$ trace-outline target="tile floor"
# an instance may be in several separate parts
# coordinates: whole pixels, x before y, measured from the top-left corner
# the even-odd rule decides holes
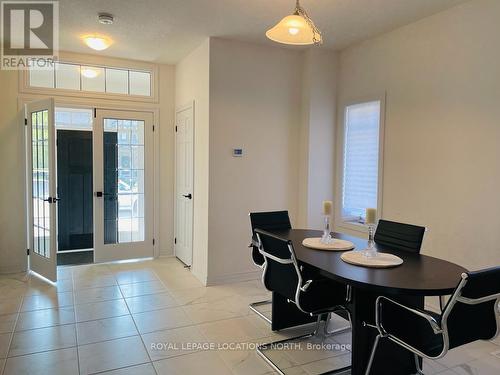
[[[247,304],[270,297],[257,280],[205,288],[174,258],[166,258],[133,263],[107,264],[60,268],[58,272],[59,281],[57,288],[26,274],[0,276],[0,374],[92,374],[97,373],[116,374],[183,374],[256,375],[273,374],[272,369],[253,351],[252,344],[272,341],[304,332],[304,328],[282,333],[273,333],[267,323],[250,311]],[[442,360],[424,363],[426,374],[456,375],[481,375],[500,374],[500,338],[493,342],[478,342],[452,351]],[[349,332],[324,341],[340,350],[304,350],[270,351],[269,355],[289,374],[315,374],[350,364],[350,352],[344,348],[351,342]],[[248,343],[246,347],[229,348],[227,343]],[[209,347],[209,343],[220,348],[216,351]]]

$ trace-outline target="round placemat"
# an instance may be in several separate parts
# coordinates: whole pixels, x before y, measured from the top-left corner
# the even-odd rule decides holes
[[[307,238],[303,240],[302,244],[306,247],[319,250],[340,251],[350,250],[355,247],[353,243],[349,241],[337,239],[333,239],[333,243],[326,244],[322,243],[320,237],[315,237],[313,238]]]
[[[363,253],[363,251],[351,251],[342,254],[341,259],[346,262],[355,265],[374,268],[387,268],[399,266],[403,263],[403,260],[399,257],[392,254],[384,253],[380,253],[375,257],[366,257]]]

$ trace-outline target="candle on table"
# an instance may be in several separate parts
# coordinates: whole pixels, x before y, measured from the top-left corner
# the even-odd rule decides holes
[[[366,209],[365,218],[365,224],[370,225],[372,225],[376,223],[377,211],[375,208],[368,208]]]
[[[333,202],[331,201],[323,201],[323,215],[328,216],[330,216],[332,213]]]

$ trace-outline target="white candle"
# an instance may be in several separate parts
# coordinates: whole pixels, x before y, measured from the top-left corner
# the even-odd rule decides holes
[[[370,225],[375,224],[377,215],[377,210],[374,208],[366,208],[365,219],[365,224]]]
[[[328,216],[330,216],[332,213],[333,202],[331,201],[323,201],[323,215]]]

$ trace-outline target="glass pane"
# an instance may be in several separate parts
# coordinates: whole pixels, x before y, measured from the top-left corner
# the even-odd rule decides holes
[[[111,202],[104,205],[105,211],[105,244],[133,242],[144,240],[144,164],[144,121],[139,121],[116,119],[104,119],[104,179],[105,201]]]
[[[105,92],[105,73],[104,68],[87,66],[82,66],[81,69],[82,91],[86,91],[101,92]]]
[[[80,90],[80,67],[79,65],[60,63],[56,63],[56,88],[63,89]]]
[[[50,205],[46,200],[49,196],[49,149],[48,138],[49,134],[48,123],[48,109],[31,113],[32,151],[32,182],[33,190],[32,194],[33,208],[33,226],[32,230],[33,236],[33,251],[41,256],[46,257],[50,257]]]
[[[130,140],[131,126],[131,121],[127,120],[118,120],[118,143],[126,145],[128,145],[132,142]]]
[[[377,208],[378,186],[379,148],[380,102],[376,101],[347,106],[346,111],[344,149],[344,161],[342,207],[342,213],[345,218],[353,220],[364,220],[365,208]]]
[[[106,93],[128,94],[128,70],[122,70],[116,69],[106,68]]]
[[[143,145],[144,143],[144,132],[143,130],[144,126],[144,122],[142,121],[131,121],[131,128],[130,143],[133,145]]]
[[[130,71],[130,95],[151,96],[151,74],[146,72]]]
[[[104,119],[104,131],[107,132],[116,132],[117,130],[117,123],[118,121],[114,119]]]
[[[91,109],[60,108],[55,108],[55,125],[57,129],[78,130],[92,130],[92,119],[93,115]]]
[[[29,72],[30,86],[35,87],[54,88],[54,68],[46,69],[37,69],[31,68]]]

